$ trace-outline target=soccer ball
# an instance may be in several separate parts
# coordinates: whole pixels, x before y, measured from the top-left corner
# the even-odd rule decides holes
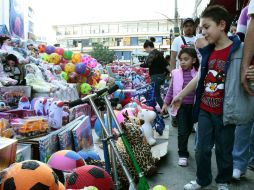
[[[99,189],[100,190],[113,190],[113,182],[110,176],[106,171],[99,167],[91,165],[86,165],[75,169],[73,173],[67,178],[66,183],[66,189],[82,189],[85,187],[93,186]]]
[[[64,189],[63,185],[59,182],[57,175],[54,173],[52,169],[45,164],[41,162],[33,160],[27,160],[29,161],[25,161],[18,163],[16,163],[9,168],[8,169],[3,179],[3,182],[1,186],[1,190],[40,190],[62,190]]]

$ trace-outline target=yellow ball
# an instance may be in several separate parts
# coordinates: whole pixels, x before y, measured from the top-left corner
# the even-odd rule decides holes
[[[71,73],[75,71],[75,65],[72,63],[67,63],[64,68],[64,71],[67,73]]]
[[[57,53],[53,53],[49,55],[49,63],[58,64],[59,64],[59,63],[61,59],[61,58]]]
[[[81,62],[81,54],[79,53],[74,53],[72,56],[72,63],[76,64],[77,63]]]
[[[167,188],[165,186],[161,185],[156,185],[155,188],[154,186],[152,190],[167,190]]]

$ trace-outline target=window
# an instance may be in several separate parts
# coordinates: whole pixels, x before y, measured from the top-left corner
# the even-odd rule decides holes
[[[137,32],[138,28],[138,27],[137,23],[131,23],[129,24],[128,25],[128,32]]]
[[[148,30],[148,23],[139,23],[138,28],[138,32],[147,32]]]
[[[83,24],[82,29],[83,34],[90,34],[90,26],[88,25],[84,25]]]
[[[159,31],[161,32],[165,32],[169,31],[168,28],[168,24],[169,23],[165,22],[166,23],[162,22],[160,23],[159,24]]]
[[[157,32],[158,30],[158,22],[154,22],[152,23],[148,23],[148,32]]]
[[[100,33],[108,33],[109,31],[109,25],[102,24],[104,25],[100,25]]]
[[[91,34],[98,34],[100,31],[100,26],[98,25],[92,25],[91,28]]]
[[[119,32],[118,27],[120,27],[116,24],[112,24],[110,25],[109,26],[109,32],[112,33],[118,33]]]
[[[126,24],[119,24],[119,31],[120,33],[124,33],[128,32],[128,25]]]
[[[81,26],[74,26],[73,33],[75,35],[80,35],[81,33]]]
[[[73,27],[66,27],[65,31],[65,35],[73,35]]]

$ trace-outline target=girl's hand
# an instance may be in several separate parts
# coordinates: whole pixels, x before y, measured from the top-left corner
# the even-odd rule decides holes
[[[161,108],[161,113],[167,113],[167,106],[168,108],[167,104],[164,103],[162,109]]]
[[[174,97],[172,101],[170,106],[174,109],[179,109],[182,103],[183,99],[180,95],[178,95]]]

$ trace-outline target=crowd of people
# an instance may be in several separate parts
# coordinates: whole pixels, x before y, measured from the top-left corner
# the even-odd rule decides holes
[[[224,7],[216,5],[207,7],[203,12],[199,20],[195,21],[191,18],[184,19],[182,27],[183,31],[183,35],[176,37],[173,42],[171,52],[169,64],[162,60],[161,53],[154,48],[153,40],[147,40],[144,44],[144,48],[149,54],[146,62],[140,66],[149,68],[152,81],[155,85],[155,96],[157,101],[161,108],[161,112],[163,116],[170,114],[172,119],[172,125],[178,127],[178,152],[179,156],[178,165],[184,167],[188,166],[188,140],[193,128],[193,124],[197,122],[196,136],[195,141],[196,179],[186,184],[183,189],[190,190],[196,190],[209,186],[212,182],[211,159],[213,147],[215,150],[218,173],[215,180],[218,185],[218,190],[228,190],[232,178],[238,180],[246,173],[248,166],[252,171],[254,168],[254,112],[253,108],[254,100],[254,66],[252,61],[254,54],[254,0],[251,0],[247,6],[243,8],[236,27],[232,22],[229,13]],[[163,101],[159,90],[165,79],[170,72],[171,80],[168,91]]]

